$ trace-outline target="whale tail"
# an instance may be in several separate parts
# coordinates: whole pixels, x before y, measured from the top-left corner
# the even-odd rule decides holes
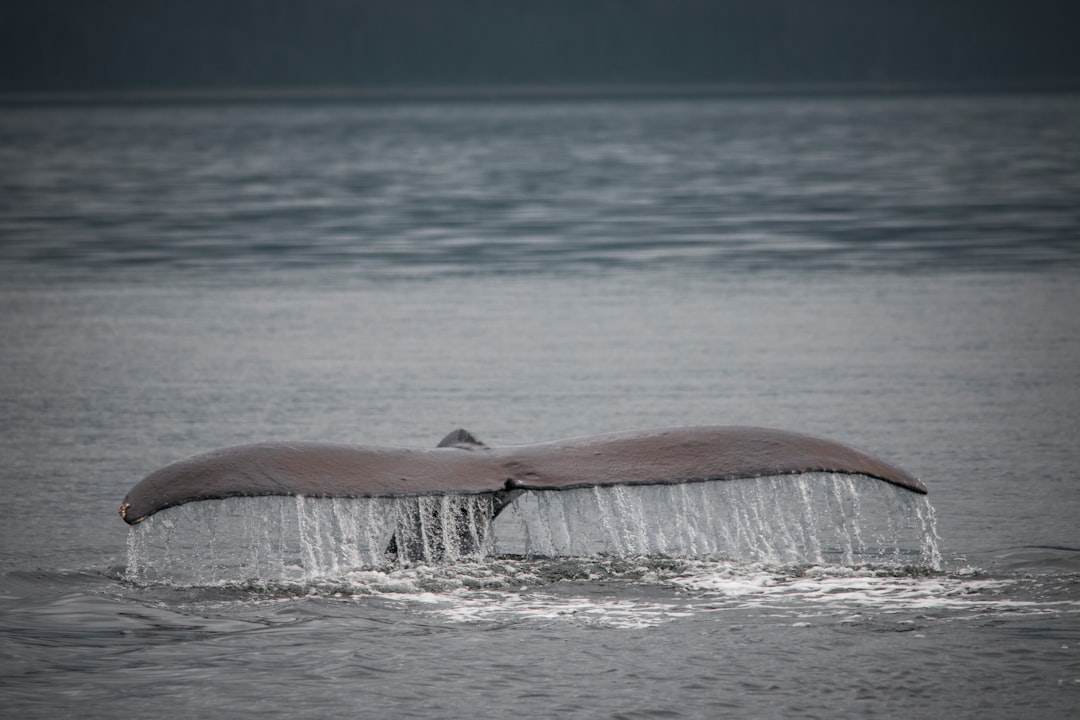
[[[838,442],[782,430],[749,427],[713,426],[617,433],[504,448],[491,448],[463,428],[447,434],[434,450],[299,442],[268,442],[219,449],[175,462],[148,474],[126,494],[120,509],[122,519],[133,526],[161,510],[193,501],[272,495],[356,498],[362,497],[437,498],[485,496],[484,527],[522,491],[542,491],[620,485],[659,485],[722,481],[820,472],[865,475],[923,495],[928,491],[924,483],[904,470]],[[404,547],[415,519],[404,518],[395,548],[408,554]],[[450,537],[454,510],[438,509],[441,526]]]
[[[414,498],[403,508],[396,527],[385,552],[401,561],[436,561],[466,557],[478,554],[488,536],[493,520],[523,491],[519,490],[498,490],[471,496],[459,496],[456,502],[440,502],[439,497]],[[437,448],[454,448],[469,451],[490,449],[467,429],[459,428],[450,432],[438,443]]]

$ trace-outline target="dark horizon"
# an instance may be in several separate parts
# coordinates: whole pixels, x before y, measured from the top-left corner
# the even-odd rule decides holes
[[[8,95],[101,94],[181,96],[340,97],[586,94],[599,91],[618,95],[644,89],[652,93],[761,92],[780,90],[889,92],[925,89],[1022,90],[1080,90],[1080,44],[1073,39],[1080,24],[1080,5],[1066,0],[958,0],[950,3],[883,0],[543,0],[362,0],[195,0],[177,4],[154,0],[9,0],[0,10],[0,93]]]

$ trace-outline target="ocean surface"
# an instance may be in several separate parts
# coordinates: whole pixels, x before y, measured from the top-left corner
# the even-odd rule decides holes
[[[0,651],[0,704],[6,717],[568,717],[1077,718],[1080,703],[1080,96],[809,98],[503,102],[100,104],[0,107]],[[116,512],[128,488],[160,465],[223,445],[289,439],[429,448],[459,426],[493,446],[676,425],[763,425],[838,439],[903,467],[929,485],[925,498],[866,478],[815,475],[717,483],[678,493],[654,490],[524,495],[500,515],[483,550],[434,562],[380,563],[379,547],[354,545],[391,506],[309,499],[242,499],[175,507],[130,530]]]

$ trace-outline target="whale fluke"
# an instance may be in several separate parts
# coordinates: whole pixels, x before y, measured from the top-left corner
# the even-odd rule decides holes
[[[927,485],[898,467],[838,442],[780,429],[730,427],[687,427],[594,436],[505,448],[489,448],[464,429],[452,431],[433,450],[312,443],[265,443],[224,448],[182,460],[150,473],[130,490],[120,507],[120,516],[133,525],[166,508],[196,501],[242,496],[298,495],[313,497],[380,497],[492,493],[494,515],[520,490],[554,490],[623,484],[668,484],[727,480],[817,472],[866,475],[924,495]]]

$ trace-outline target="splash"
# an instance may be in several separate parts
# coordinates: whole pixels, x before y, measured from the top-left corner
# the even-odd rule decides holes
[[[420,564],[449,564],[500,556],[535,558],[660,556],[679,558],[722,558],[742,562],[855,566],[868,563],[941,568],[933,509],[924,497],[862,476],[810,474],[729,482],[610,487],[521,493],[499,513],[500,500],[491,495],[451,495],[393,498],[358,498],[258,497],[194,503],[166,510],[131,528],[129,533],[127,578],[134,581],[205,585],[251,580],[307,583],[360,570],[382,571]]]

